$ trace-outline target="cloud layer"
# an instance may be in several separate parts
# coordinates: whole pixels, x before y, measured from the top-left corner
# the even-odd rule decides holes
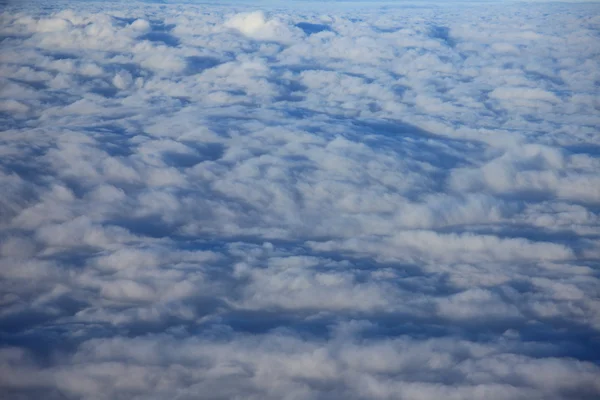
[[[257,10],[248,6],[163,5],[90,2],[62,6],[11,5],[0,16],[0,188],[0,395],[17,399],[233,399],[591,399],[600,396],[600,176],[599,11],[592,5],[436,7],[355,7],[351,10],[317,8]]]

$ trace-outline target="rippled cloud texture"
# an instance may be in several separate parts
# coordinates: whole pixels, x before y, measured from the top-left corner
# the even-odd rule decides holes
[[[8,399],[453,399],[595,399],[600,397],[600,102],[600,11],[596,5],[475,6],[445,7],[264,10],[249,7],[91,2],[6,7],[1,16],[0,111],[0,397]]]

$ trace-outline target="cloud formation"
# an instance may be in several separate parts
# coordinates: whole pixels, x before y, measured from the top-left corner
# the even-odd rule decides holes
[[[9,5],[0,16],[0,188],[0,397],[23,399],[232,399],[593,399],[600,396],[600,278],[600,133],[598,11],[593,5],[494,6],[452,7],[353,6],[351,10],[322,6],[256,10],[249,6],[77,2],[68,6]]]

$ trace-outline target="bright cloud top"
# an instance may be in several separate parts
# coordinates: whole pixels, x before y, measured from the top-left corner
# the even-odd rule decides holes
[[[6,398],[90,399],[242,398],[255,399],[590,399],[600,397],[600,277],[600,136],[598,10],[591,5],[417,8],[273,11],[193,5],[79,3],[60,10],[14,5],[1,14],[0,95],[0,275],[0,394]]]

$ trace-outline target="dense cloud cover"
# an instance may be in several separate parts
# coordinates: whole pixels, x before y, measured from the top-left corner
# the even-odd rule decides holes
[[[356,7],[352,9],[273,9],[261,11],[251,7],[92,2],[45,5],[27,3],[4,8],[0,22],[0,397],[15,399],[446,399],[595,399],[600,397],[600,39],[600,9],[592,5],[420,7]]]

